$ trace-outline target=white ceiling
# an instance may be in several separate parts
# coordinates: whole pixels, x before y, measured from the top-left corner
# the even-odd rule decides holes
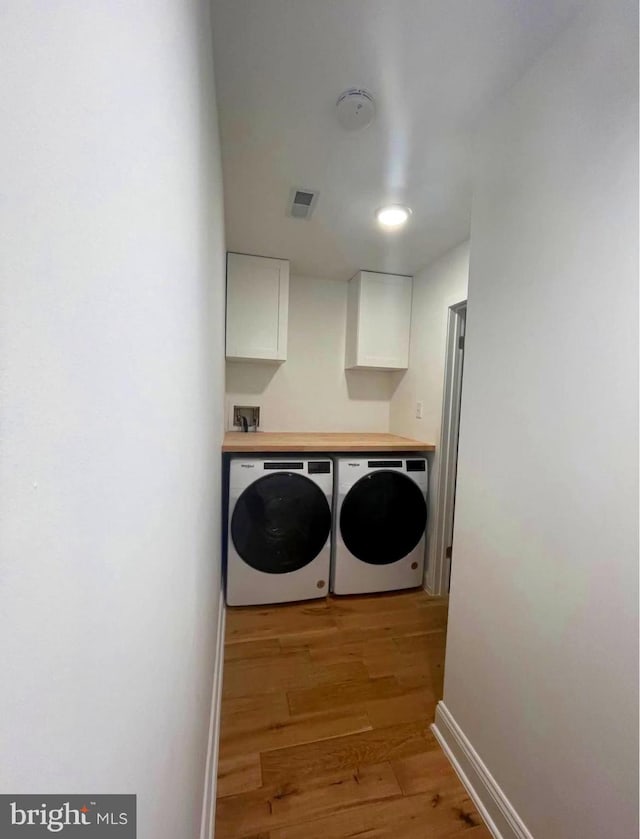
[[[214,45],[223,159],[227,246],[230,250],[291,259],[292,273],[346,280],[360,269],[411,274],[468,236],[471,198],[471,153],[474,124],[494,99],[517,79],[566,24],[581,0],[213,0]],[[376,97],[377,117],[369,128],[347,133],[337,122],[334,105],[340,93],[350,87],[365,87]],[[377,229],[373,211],[390,202],[409,204],[414,213],[405,231],[389,234]],[[293,186],[320,190],[318,204],[310,221],[291,219],[286,213],[290,191]]]

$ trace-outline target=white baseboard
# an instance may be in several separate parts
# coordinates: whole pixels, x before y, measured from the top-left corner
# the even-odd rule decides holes
[[[223,673],[224,651],[225,613],[226,606],[222,589],[220,595],[217,631],[217,643],[215,656],[207,755],[205,773],[200,839],[213,839],[214,834],[219,740],[221,695]]]
[[[435,721],[431,727],[434,734],[495,839],[534,839],[522,820],[473,747],[443,702],[437,704]]]

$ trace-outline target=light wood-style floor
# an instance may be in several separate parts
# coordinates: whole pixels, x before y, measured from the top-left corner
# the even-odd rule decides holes
[[[216,828],[215,839],[337,839],[345,836],[361,839],[435,839],[459,837],[490,839],[489,833],[429,729],[442,690],[447,602],[421,592],[332,599],[274,607],[227,609]]]

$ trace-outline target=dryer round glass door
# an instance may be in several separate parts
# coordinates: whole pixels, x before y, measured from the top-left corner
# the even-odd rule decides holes
[[[362,561],[374,565],[390,564],[403,558],[413,550],[422,538],[426,524],[427,510],[423,494],[415,482],[402,473],[382,470],[367,475],[359,480],[346,495],[340,511],[340,531],[345,545],[352,554]]]
[[[284,574],[299,570],[315,559],[325,545],[330,534],[331,512],[327,498],[317,485],[307,478],[293,473],[275,473],[258,479],[243,492],[236,503],[231,520],[231,537],[236,550],[242,559],[254,569],[270,574]]]

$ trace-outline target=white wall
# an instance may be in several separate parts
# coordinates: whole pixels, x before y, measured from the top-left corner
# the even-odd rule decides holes
[[[426,581],[428,586],[433,586],[434,553],[436,544],[435,533],[440,441],[447,329],[449,307],[466,299],[469,268],[469,245],[467,241],[450,250],[415,276],[413,290],[410,355],[410,367],[401,380],[392,398],[390,409],[390,429],[392,433],[436,444],[436,450],[430,458],[427,534],[427,558]],[[423,419],[416,419],[416,404],[420,400],[423,404]]]
[[[234,404],[259,405],[261,409],[260,429],[264,431],[344,431],[387,432],[389,428],[389,408],[392,395],[397,383],[397,374],[381,371],[345,371],[345,338],[348,283],[323,279],[291,276],[290,285],[287,361],[280,365],[245,362],[228,362],[226,368],[226,386],[228,407]]]
[[[589,6],[494,112],[480,139],[471,233],[471,265],[448,642],[444,692],[445,704],[536,839],[626,839],[637,834],[638,606],[637,465],[638,408],[637,19],[636,3],[613,0]]]
[[[0,655],[3,688],[0,692],[0,786],[1,792],[137,792],[140,839],[195,837],[199,832],[219,600],[219,446],[222,432],[224,251],[221,206],[222,192],[206,4],[181,0],[132,0],[128,3],[14,0],[4,3],[0,31],[0,106],[5,117],[0,138],[2,199],[0,203],[2,401]]]
[[[450,250],[414,277],[411,326],[410,367],[400,382],[393,396],[390,409],[391,432],[428,442],[439,443],[441,420],[448,312],[450,306],[465,300],[467,295],[469,264],[469,242],[467,241]],[[416,419],[416,404],[419,400],[423,402],[423,419]]]

